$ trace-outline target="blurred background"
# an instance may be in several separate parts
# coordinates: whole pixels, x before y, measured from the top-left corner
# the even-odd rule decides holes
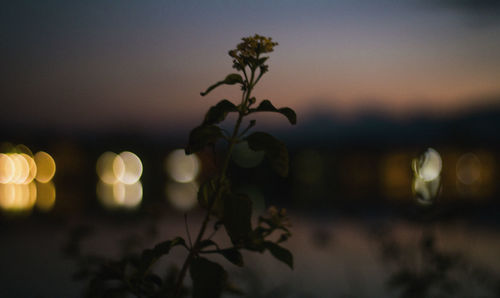
[[[190,229],[197,230],[202,212],[196,205],[197,186],[216,171],[212,152],[186,157],[183,151],[190,129],[200,124],[206,110],[224,97],[238,103],[239,89],[233,86],[218,88],[203,99],[198,93],[231,72],[232,61],[227,54],[243,37],[258,33],[279,42],[269,61],[270,69],[255,91],[258,100],[269,99],[277,106],[290,106],[298,113],[298,124],[292,127],[282,115],[258,114],[256,130],[269,131],[286,143],[290,153],[290,175],[283,179],[273,173],[261,154],[250,151],[244,144],[237,147],[230,169],[236,187],[251,196],[256,214],[274,204],[288,208],[293,226],[293,237],[284,245],[296,255],[294,272],[264,255],[245,254],[248,266],[243,269],[224,264],[249,297],[500,297],[500,133],[500,2],[487,0],[321,1],[61,1],[18,1],[1,4],[0,15],[0,264],[0,297],[80,297],[85,283],[73,279],[80,265],[67,252],[77,250],[114,259],[128,251],[138,251],[168,237],[185,236],[183,212],[189,211]],[[179,250],[170,261],[179,264],[184,256]],[[230,127],[234,117],[223,124]]]

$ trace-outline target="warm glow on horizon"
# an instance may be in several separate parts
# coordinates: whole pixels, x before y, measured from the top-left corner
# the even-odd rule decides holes
[[[101,15],[93,12],[97,4],[91,2],[77,11],[73,6],[56,2],[47,4],[54,16],[33,9],[33,18],[21,13],[27,7],[13,3],[18,9],[7,22],[4,44],[8,44],[7,63],[1,67],[10,75],[6,78],[4,92],[9,100],[2,103],[4,122],[24,123],[35,127],[43,125],[88,129],[135,127],[138,122],[146,129],[189,124],[203,114],[205,107],[198,93],[231,71],[231,58],[226,54],[242,37],[255,32],[273,37],[280,44],[270,56],[270,70],[260,82],[255,91],[257,98],[270,98],[278,105],[292,106],[300,115],[306,115],[311,109],[325,107],[341,115],[354,115],[372,110],[394,116],[402,116],[414,113],[447,113],[500,100],[500,39],[500,22],[491,19],[488,10],[459,12],[455,10],[439,9],[425,1],[419,9],[412,0],[398,1],[397,5],[387,0],[381,2],[344,0],[311,2],[298,0],[292,5],[279,1],[266,2],[266,13],[259,15],[259,22],[254,18],[250,3],[222,0],[215,6],[209,2],[200,2],[195,5],[174,1],[155,1],[145,6],[138,2],[130,5],[119,2],[108,3],[110,9]],[[228,86],[215,91],[206,99],[230,98],[240,90],[235,86]],[[29,30],[31,24],[47,24],[46,37],[54,42],[40,45],[36,30]],[[65,22],[67,15],[74,15],[76,20],[69,27]],[[69,55],[52,56],[44,53],[73,53]],[[471,25],[484,18],[487,22],[478,26]],[[445,7],[455,1],[438,1]],[[89,34],[77,35],[71,32],[84,32]],[[192,26],[198,22],[207,26]],[[16,88],[28,84],[31,88]]]

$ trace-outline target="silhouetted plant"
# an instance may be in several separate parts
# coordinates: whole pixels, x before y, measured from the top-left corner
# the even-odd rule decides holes
[[[231,73],[222,80],[209,87],[200,95],[204,96],[217,87],[224,85],[240,85],[242,93],[241,100],[238,105],[226,99],[222,100],[208,110],[201,125],[191,130],[185,154],[193,154],[211,146],[215,153],[215,143],[222,139],[228,143],[224,159],[215,176],[211,177],[201,185],[198,194],[199,205],[207,211],[199,231],[193,242],[188,233],[188,241],[180,237],[158,243],[155,247],[143,251],[140,255],[128,256],[116,262],[104,261],[90,274],[92,278],[86,294],[92,297],[122,297],[132,294],[138,297],[185,297],[189,292],[184,283],[188,270],[192,281],[192,297],[220,297],[223,291],[239,293],[228,281],[228,274],[221,265],[205,257],[210,254],[218,254],[237,266],[243,266],[242,249],[261,253],[267,250],[276,258],[293,268],[293,255],[279,244],[290,238],[289,223],[285,209],[269,208],[267,215],[258,217],[257,226],[252,226],[252,202],[246,194],[233,191],[227,171],[234,145],[241,142],[247,142],[250,149],[264,152],[272,167],[280,176],[288,175],[288,154],[286,146],[279,140],[265,132],[248,133],[256,125],[256,120],[250,120],[247,127],[241,131],[241,125],[246,117],[259,112],[271,112],[283,114],[291,124],[296,124],[296,113],[290,108],[276,108],[268,99],[262,100],[257,106],[257,99],[252,95],[252,91],[268,69],[266,62],[269,57],[264,55],[273,51],[276,44],[271,38],[256,35],[242,39],[235,49],[228,52],[233,59],[233,67],[240,73]],[[169,253],[175,247],[181,247],[187,250],[187,256],[180,270],[170,269],[165,276],[161,277],[152,272],[152,268],[157,261]],[[223,226],[230,240],[232,246],[222,248],[211,238]],[[238,115],[233,131],[229,134],[218,126],[231,113]],[[212,233],[207,238],[206,233],[210,221],[214,222]]]

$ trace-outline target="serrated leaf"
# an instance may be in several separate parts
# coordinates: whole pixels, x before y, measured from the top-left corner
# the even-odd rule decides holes
[[[237,112],[238,110],[236,106],[231,102],[226,99],[222,100],[214,106],[211,107],[208,111],[205,116],[204,123],[204,125],[210,125],[219,123],[225,120],[226,117],[229,112]]]
[[[191,262],[190,269],[190,273],[193,283],[193,298],[216,298],[221,296],[222,291],[226,285],[227,277],[227,273],[222,266],[205,258],[197,257]]]
[[[289,121],[292,125],[295,125],[297,121],[297,117],[296,114],[292,108],[286,107],[277,109],[270,101],[266,99],[261,102],[257,108],[251,109],[250,108],[250,113],[257,112],[276,112],[281,114],[285,116]]]
[[[224,84],[229,85],[233,85],[237,83],[239,83],[243,84],[243,80],[241,76],[241,75],[234,73],[227,75],[225,79],[214,84],[207,88],[208,89],[204,92],[201,92],[200,95],[203,96],[207,95],[208,93],[219,86]]]
[[[279,245],[269,241],[265,241],[264,244],[265,248],[269,250],[270,252],[274,257],[288,265],[292,270],[293,268],[293,256],[290,251],[280,246]]]
[[[237,245],[245,242],[248,238],[251,231],[252,231],[251,226],[252,201],[245,195],[241,194],[227,194],[224,198],[224,209],[223,222],[226,230],[233,244]]]
[[[223,135],[220,128],[214,125],[202,125],[195,128],[190,132],[188,144],[185,150],[186,154],[191,154],[200,151],[206,147],[206,146],[215,144],[218,139],[223,137]]]
[[[273,168],[278,174],[284,177],[288,175],[289,164],[289,160],[288,153],[286,146],[280,141],[269,134],[262,132],[255,132],[245,138],[248,142],[249,147],[254,151],[258,151],[262,150],[265,151],[267,157],[270,161]]]
[[[231,248],[227,249],[219,250],[218,253],[225,257],[227,260],[237,266],[241,266],[240,267],[244,265],[243,258],[242,254],[241,253],[238,249],[234,248]]]

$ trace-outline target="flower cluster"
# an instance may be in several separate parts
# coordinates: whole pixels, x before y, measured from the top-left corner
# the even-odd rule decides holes
[[[269,216],[268,219],[272,224],[272,226],[281,227],[279,228],[291,227],[291,222],[290,224],[289,219],[285,208],[278,209],[278,208],[274,206],[270,206],[267,211]]]
[[[272,52],[275,49],[273,48],[279,44],[272,41],[272,37],[266,37],[256,34],[252,37],[248,37],[242,38],[242,42],[237,45],[237,48],[229,51],[229,55],[233,58],[233,68],[239,70],[243,70],[247,66],[254,70],[259,66],[261,73],[267,72],[268,66],[264,64],[268,57],[260,57],[261,54]]]

